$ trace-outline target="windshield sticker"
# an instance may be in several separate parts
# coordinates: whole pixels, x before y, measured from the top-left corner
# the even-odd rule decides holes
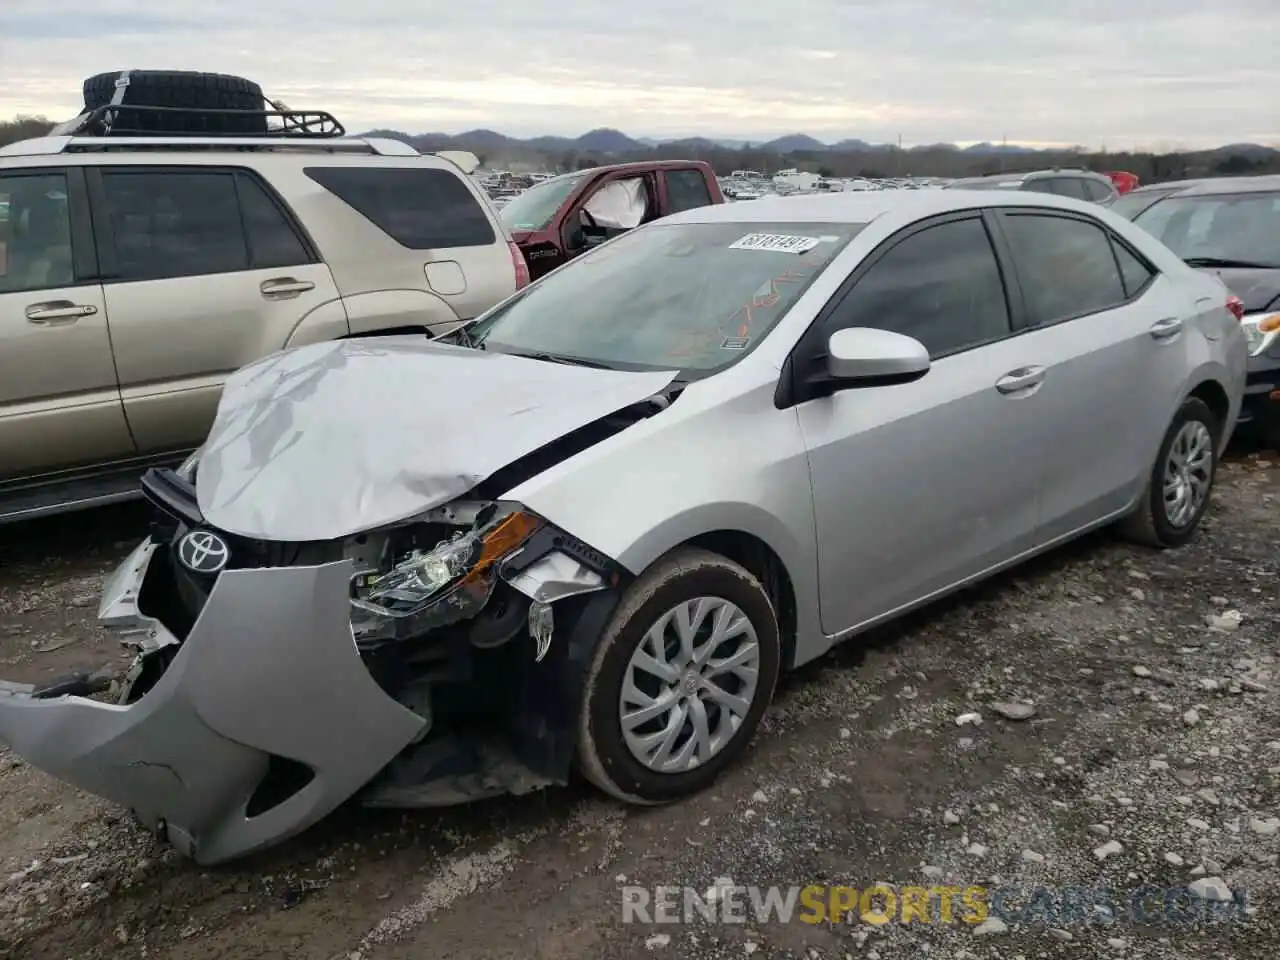
[[[811,250],[821,242],[820,238],[809,236],[795,235],[753,233],[744,236],[729,245],[729,249],[758,250],[802,254]]]
[[[745,350],[749,344],[750,338],[745,336],[729,337],[724,339],[721,344],[721,349],[728,350]]]

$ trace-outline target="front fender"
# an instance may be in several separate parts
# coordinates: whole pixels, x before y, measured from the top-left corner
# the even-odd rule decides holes
[[[747,533],[765,543],[781,559],[794,589],[797,611],[796,660],[800,663],[828,647],[817,619],[816,539],[807,453],[793,410],[777,410],[772,404],[773,380],[728,398],[690,396],[693,386],[667,410],[585,450],[512,489],[504,498],[519,501],[637,575],[673,548],[701,536],[726,531]],[[707,394],[721,393],[708,381]]]

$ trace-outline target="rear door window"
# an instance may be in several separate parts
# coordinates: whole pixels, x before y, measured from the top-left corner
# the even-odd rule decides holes
[[[669,213],[675,213],[711,204],[710,192],[703,174],[699,169],[667,170],[665,176],[667,186]]]
[[[484,246],[496,243],[495,232],[480,203],[458,176],[448,170],[432,168],[394,168],[326,166],[305,168],[307,176],[343,201],[403,247],[415,250]]]
[[[113,240],[118,271],[117,281],[140,281],[216,274],[250,269],[250,259],[236,193],[235,174],[229,171],[168,170],[101,169],[110,232]]]
[[[1107,185],[1100,181],[1084,178],[1080,179],[1085,191],[1088,199],[1094,202],[1100,202],[1105,200],[1112,196],[1113,191]]]
[[[1083,179],[1078,177],[1049,177],[1050,191],[1058,195],[1078,199],[1089,199],[1084,187]]]
[[[1108,234],[1100,225],[1075,217],[1004,210],[1002,222],[1016,265],[1030,326],[1042,326],[1116,306],[1126,301],[1125,289]]]

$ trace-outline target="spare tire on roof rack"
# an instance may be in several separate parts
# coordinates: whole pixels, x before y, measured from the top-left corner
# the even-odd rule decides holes
[[[86,113],[112,106],[127,107],[107,125],[132,135],[145,133],[180,135],[260,136],[268,132],[268,105],[260,85],[240,76],[188,71],[126,70],[99,74],[88,78],[82,83]]]

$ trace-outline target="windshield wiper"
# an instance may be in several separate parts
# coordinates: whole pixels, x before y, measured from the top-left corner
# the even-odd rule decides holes
[[[609,365],[598,361],[547,352],[526,353],[513,351],[516,355],[538,360],[599,369],[612,369]]]
[[[1280,269],[1280,265],[1226,258],[1210,257],[1188,257],[1183,261],[1188,265],[1194,267],[1252,269]]]

